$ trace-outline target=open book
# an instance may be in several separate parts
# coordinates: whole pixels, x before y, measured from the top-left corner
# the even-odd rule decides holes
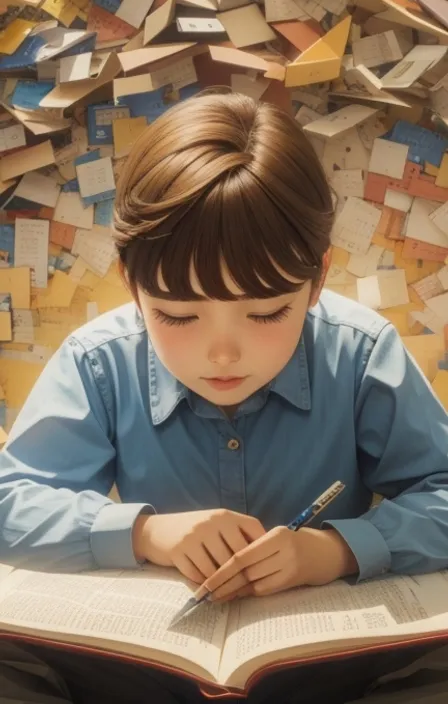
[[[73,575],[32,572],[0,565],[0,638],[11,633],[49,643],[61,643],[128,657],[195,679],[207,691],[246,691],[265,673],[284,663],[298,663],[374,647],[448,637],[448,571],[415,577],[389,576],[352,586],[343,580],[322,587],[300,588],[268,597],[248,598],[222,604],[204,603],[174,627],[167,628],[171,619],[196,587],[182,578],[175,569],[150,566],[134,571],[102,571]]]

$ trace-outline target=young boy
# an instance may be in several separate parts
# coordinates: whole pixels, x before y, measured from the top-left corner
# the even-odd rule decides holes
[[[23,567],[74,571],[98,568],[133,568],[143,561],[172,566],[199,585],[204,582],[221,600],[243,594],[268,594],[300,585],[320,585],[351,574],[362,580],[388,572],[413,574],[448,567],[448,417],[388,321],[354,302],[321,290],[327,269],[333,214],[331,194],[317,157],[295,121],[273,106],[234,94],[203,94],[172,108],[150,126],[135,145],[122,174],[116,202],[115,227],[120,266],[134,302],[95,319],[69,337],[44,370],[17,419],[0,462],[0,561]],[[151,682],[129,667],[121,700],[114,667],[101,682],[95,664],[89,676],[69,675],[66,685],[52,672],[52,701],[201,701],[193,686],[153,672]],[[33,651],[10,655],[2,643],[3,677],[9,687],[9,701],[47,702],[50,684],[12,677],[6,660],[44,666]],[[283,527],[337,479],[347,486],[314,526],[294,533]],[[286,701],[307,702],[304,691],[293,685]],[[107,496],[115,482],[123,503],[115,503]],[[386,497],[378,507],[370,508],[374,491]]]

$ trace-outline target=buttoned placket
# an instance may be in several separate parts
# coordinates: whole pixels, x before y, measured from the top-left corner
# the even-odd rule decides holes
[[[221,496],[221,507],[241,513],[247,513],[246,481],[245,475],[244,450],[243,437],[236,431],[236,425],[227,420],[219,420],[219,427],[218,438],[219,446],[219,472]],[[244,424],[244,419],[240,419],[238,424],[241,429]]]

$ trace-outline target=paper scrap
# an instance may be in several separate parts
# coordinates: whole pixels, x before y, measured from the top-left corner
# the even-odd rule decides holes
[[[332,243],[336,246],[340,247],[353,254],[366,254],[371,244],[371,241],[381,217],[381,210],[359,198],[349,197],[346,201],[342,210],[336,220],[332,235]]]
[[[0,181],[6,181],[17,177],[31,171],[45,167],[55,162],[55,157],[51,141],[48,140],[37,145],[3,156],[0,162]]]
[[[385,139],[377,138],[374,142],[369,164],[369,172],[380,174],[394,178],[401,179],[403,176],[409,149],[407,145],[396,143]]]
[[[115,181],[111,157],[106,157],[95,161],[91,161],[80,165],[76,167],[77,175],[79,183],[81,197],[92,202],[107,198],[109,199],[114,196],[115,188]]]
[[[53,217],[54,221],[88,230],[93,227],[94,217],[94,209],[93,205],[85,208],[78,192],[67,192],[61,191],[55,210]]]
[[[31,268],[32,275],[32,285],[38,288],[46,288],[48,279],[49,220],[22,218],[16,218],[14,262],[17,267],[28,266]]]
[[[14,193],[14,195],[39,204],[52,208],[56,206],[60,191],[60,187],[55,179],[41,174],[34,171],[26,173],[21,180]]]
[[[366,36],[358,40],[353,42],[352,47],[353,57],[355,66],[362,65],[371,68],[394,62],[402,59],[403,55],[398,41],[394,31],[391,30],[370,36]]]
[[[26,146],[26,139],[24,125],[18,124],[0,130],[0,152],[4,152]]]

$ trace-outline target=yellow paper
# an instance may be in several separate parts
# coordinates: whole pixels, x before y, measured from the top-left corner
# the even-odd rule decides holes
[[[347,16],[324,36],[314,43],[310,48],[306,50],[292,63],[286,67],[285,83],[286,87],[305,85],[333,80],[339,77],[341,69],[342,61],[350,30],[351,22],[351,16]]]
[[[447,412],[448,410],[448,371],[443,370],[439,370],[432,384],[432,387]]]
[[[22,175],[29,171],[33,171],[50,165],[55,163],[55,157],[51,141],[49,140],[41,143],[4,156],[0,162],[0,181],[6,181]]]
[[[28,21],[19,18],[12,21],[4,31],[0,32],[0,49],[2,54],[12,55],[19,47],[26,38],[30,31],[35,27],[37,23]]]
[[[385,309],[381,311],[381,315],[391,322],[396,328],[398,332],[401,336],[410,336],[416,333],[417,331],[415,326],[410,319],[410,313],[412,312],[424,310],[424,305],[416,303],[412,301],[409,303]]]
[[[395,251],[394,263],[397,268],[404,268],[408,285],[412,284],[441,269],[443,265],[441,262],[423,261],[416,259],[403,259],[401,255],[403,248],[403,242],[396,242]]]
[[[423,335],[403,336],[402,341],[409,352],[414,358],[420,367],[429,382],[433,382],[438,372],[438,362],[444,357],[444,339],[442,335],[433,334],[431,335]]]
[[[0,268],[0,292],[11,294],[12,304],[12,308],[26,309],[30,309],[31,299],[31,271],[29,267],[17,267],[15,268]]]
[[[0,447],[4,445],[6,443],[7,439],[7,435],[3,428],[3,427],[0,426]]]
[[[0,342],[6,342],[12,340],[12,316],[10,311],[0,311]]]
[[[444,188],[448,188],[448,152],[443,155],[443,156],[437,176],[435,181],[435,185]]]
[[[13,409],[20,409],[24,403],[31,389],[34,385],[45,364],[27,362],[22,360],[2,358],[0,368],[0,383],[3,387],[5,392],[7,406]]]
[[[77,286],[77,282],[72,280],[66,273],[57,270],[52,278],[46,291],[38,293],[36,299],[36,306],[38,309],[43,308],[51,308],[55,307],[66,308],[70,306]]]
[[[79,11],[77,7],[69,0],[45,0],[42,6],[43,9],[57,19],[63,24],[68,27],[73,23],[77,16]]]
[[[105,280],[101,280],[91,293],[90,300],[97,303],[99,314],[105,313],[115,307],[118,307],[130,302],[131,296],[124,286],[119,288],[104,281]]]
[[[113,136],[115,151],[115,157],[119,158],[128,155],[134,143],[147,126],[147,122],[145,117],[137,117],[135,118],[126,118],[115,120],[113,122]]]
[[[437,177],[439,172],[439,168],[428,162],[425,162],[425,165],[424,170],[425,174],[435,177]]]

